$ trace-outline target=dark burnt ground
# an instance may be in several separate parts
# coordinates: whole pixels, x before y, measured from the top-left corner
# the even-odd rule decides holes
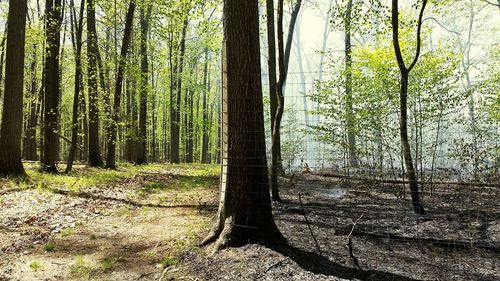
[[[237,249],[226,250],[212,256],[209,248],[203,253],[188,253],[184,260],[186,270],[201,280],[398,280],[500,280],[500,209],[498,200],[500,193],[499,188],[452,185],[434,186],[433,193],[425,193],[424,202],[429,215],[419,216],[413,214],[409,194],[404,198],[398,197],[395,191],[401,190],[401,186],[364,181],[346,183],[340,180],[311,176],[307,175],[293,181],[285,180],[281,191],[285,202],[274,204],[274,216],[279,227],[290,243],[291,247],[252,245]],[[355,266],[348,249],[348,236],[352,229],[352,252],[358,261],[360,268]],[[320,256],[304,215],[305,213],[321,251]],[[299,192],[303,203],[299,203]]]

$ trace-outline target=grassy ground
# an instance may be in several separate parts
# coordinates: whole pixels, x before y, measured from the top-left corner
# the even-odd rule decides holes
[[[117,170],[96,169],[79,166],[70,174],[49,175],[38,172],[35,165],[26,165],[30,180],[19,183],[12,179],[2,181],[0,190],[3,194],[0,198],[0,242],[0,280],[157,280],[164,273],[164,281],[173,276],[180,277],[184,274],[176,267],[186,251],[197,251],[196,244],[207,229],[214,209],[218,182],[218,167],[211,165],[153,165],[137,166],[124,164]]]

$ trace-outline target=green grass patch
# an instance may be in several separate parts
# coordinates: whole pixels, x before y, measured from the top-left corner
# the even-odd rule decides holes
[[[30,262],[29,266],[31,269],[32,270],[36,272],[37,271],[41,269],[42,267],[41,263],[35,260]]]
[[[82,256],[77,256],[74,263],[69,267],[69,273],[74,276],[80,276],[78,277],[88,276],[92,271],[92,269],[85,260]]]
[[[179,261],[179,259],[177,257],[173,256],[165,256],[161,261],[161,265],[162,263],[163,267],[167,267],[176,265]]]
[[[46,243],[43,247],[44,251],[47,252],[53,252],[55,247],[55,245],[51,242]]]

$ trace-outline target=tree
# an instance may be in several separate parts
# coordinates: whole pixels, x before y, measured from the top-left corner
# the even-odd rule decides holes
[[[353,167],[358,167],[358,157],[356,151],[356,141],[354,129],[353,111],[352,82],[352,54],[351,31],[352,12],[353,6],[353,0],[348,0],[345,12],[344,24],[345,40],[345,76],[346,120],[347,133],[349,158],[350,165]]]
[[[418,19],[417,28],[417,44],[415,56],[409,67],[406,67],[399,42],[399,17],[398,0],[392,0],[392,14],[391,18],[394,48],[400,72],[400,136],[404,159],[409,182],[414,212],[422,215],[426,214],[422,204],[421,197],[417,181],[416,173],[414,168],[408,136],[407,112],[408,108],[407,104],[408,94],[409,74],[416,64],[419,58],[421,49],[421,29],[424,12],[427,4],[427,0],[423,0],[422,5]]]
[[[130,43],[135,7],[135,0],[131,0],[127,11],[126,18],[125,28],[122,45],[118,62],[118,72],[117,72],[113,107],[111,115],[111,120],[108,128],[107,151],[106,168],[111,169],[116,169],[116,150],[117,126],[119,121],[120,109],[121,96],[124,73],[127,55]]]
[[[82,87],[81,58],[82,41],[83,21],[83,17],[85,4],[85,0],[82,0],[79,12],[78,22],[76,25],[76,13],[73,1],[71,1],[72,34],[74,46],[75,56],[75,71],[74,94],[73,105],[72,124],[72,128],[71,145],[66,168],[66,172],[71,172],[74,159],[77,146],[78,129],[79,121],[79,109],[81,101],[80,92]]]
[[[278,0],[277,38],[278,44],[278,62],[279,78],[276,85],[275,93],[277,97],[277,107],[273,122],[272,139],[272,153],[271,176],[272,195],[273,201],[281,201],[278,188],[278,174],[283,170],[281,152],[281,137],[280,130],[282,118],[284,111],[285,100],[284,97],[284,88],[287,77],[291,47],[295,25],[302,2],[302,0],[297,0],[291,14],[290,25],[288,31],[287,40],[285,45],[283,34],[283,12],[284,0]]]
[[[144,2],[140,9],[140,30],[141,34],[140,39],[141,71],[140,105],[139,114],[139,142],[137,155],[135,160],[136,164],[142,164],[146,163],[147,130],[147,119],[148,85],[148,75],[149,67],[147,51],[147,43],[149,24],[149,19],[151,16],[153,2],[150,2],[147,9],[144,8],[145,4]]]
[[[88,165],[92,167],[99,167],[104,165],[101,157],[99,137],[99,116],[97,80],[97,64],[98,48],[95,13],[95,4],[94,0],[87,0],[87,44],[88,72],[88,85],[89,107],[88,130],[89,135],[88,138],[89,146]]]
[[[60,32],[62,19],[61,0],[47,0],[45,10],[46,18],[45,25],[46,37],[45,62],[44,109],[43,152],[41,162],[41,169],[47,172],[58,172],[57,165],[59,158],[59,112],[60,90]]]
[[[251,242],[275,242],[283,239],[272,217],[266,157],[261,77],[258,4],[257,0],[238,1],[224,0],[224,31],[225,35],[223,57],[223,118],[222,122],[223,132],[221,199],[219,206],[218,219],[208,237],[203,241],[202,245],[214,242],[216,250],[226,247],[242,245]]]
[[[0,175],[5,175],[24,176],[25,172],[21,160],[21,136],[23,120],[23,91],[24,69],[25,41],[25,36],[27,5],[27,1],[14,0],[10,0],[8,18],[6,56],[6,78],[2,120],[0,134]]]

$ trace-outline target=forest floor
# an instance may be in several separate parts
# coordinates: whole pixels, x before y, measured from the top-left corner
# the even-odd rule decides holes
[[[275,220],[289,243],[290,247],[252,245],[211,254],[211,247],[201,248],[195,246],[208,231],[216,210],[218,195],[218,166],[194,165],[148,165],[140,167],[127,165],[116,171],[78,167],[69,175],[44,175],[29,167],[30,182],[18,184],[8,179],[0,183],[0,280],[366,280],[500,280],[500,212],[498,188],[451,185],[435,186],[433,194],[423,197],[429,215],[424,217],[413,215],[409,198],[399,198],[393,193],[399,186],[361,181],[347,183],[343,181],[308,175],[296,176],[292,182],[283,178],[281,193],[286,202],[273,204]],[[349,233],[352,241],[352,258],[348,246]]]

